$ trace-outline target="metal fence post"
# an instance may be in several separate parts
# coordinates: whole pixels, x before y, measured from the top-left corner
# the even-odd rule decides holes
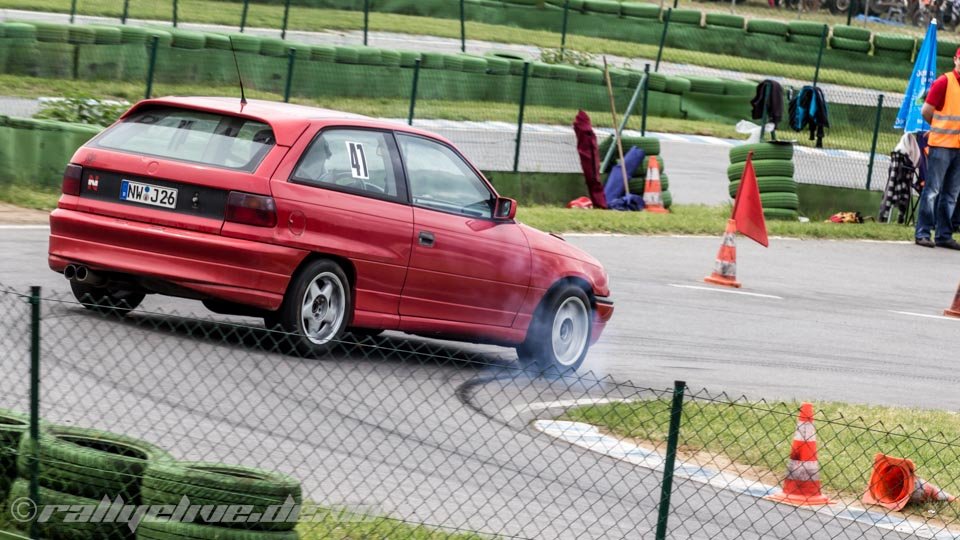
[[[409,111],[408,116],[408,125],[412,125],[414,117],[418,88],[419,77],[421,66],[421,59],[417,58],[415,61],[412,85]]]
[[[621,120],[618,126],[615,126],[617,130],[614,134],[615,139],[621,137],[623,131],[626,127],[638,100],[641,99],[641,94],[643,90],[648,84],[648,73],[645,72],[633,93]],[[601,171],[605,171],[614,155],[617,145],[612,143],[606,154],[602,161]]]
[[[871,187],[872,178],[872,174],[874,166],[877,145],[883,105],[884,99],[884,94],[879,94],[878,97],[874,128],[870,155],[868,164],[868,168],[866,184],[866,189],[869,191]]]
[[[243,33],[246,26],[248,16],[249,6],[249,0],[244,0],[243,3],[241,18],[240,27],[239,32]]]
[[[515,143],[515,152],[512,172],[518,172],[520,155],[522,132],[526,102],[527,88],[530,66],[530,61],[525,61],[522,76],[522,80],[520,100],[517,133]]]
[[[646,62],[644,69],[643,91],[642,106],[641,129],[641,135],[646,137],[646,131],[648,108],[649,80],[650,64]]]
[[[368,45],[369,21],[369,0],[364,0],[363,9],[364,9],[363,38],[363,45]]]
[[[674,0],[673,4],[673,8],[675,9],[679,6],[678,5],[679,0]]]
[[[855,0],[849,0],[849,3],[847,13],[846,25],[848,26],[851,24],[852,18],[852,14],[856,3]]]
[[[465,25],[465,0],[460,0],[460,28],[461,48],[461,52],[466,53],[466,47],[465,42],[466,38]]]
[[[173,27],[177,27],[178,25],[178,0],[173,0],[173,2],[172,23]]]
[[[821,66],[823,54],[827,41],[828,26],[824,24],[822,29],[820,45],[817,60],[813,82],[813,86],[816,87],[818,82],[819,74]]]
[[[283,17],[282,24],[281,39],[285,40],[286,36],[287,29],[289,17],[290,4],[290,0],[285,0]]]
[[[566,40],[568,25],[569,6],[570,0],[565,0],[563,9],[563,13],[561,37],[560,58],[561,63],[564,57]]]
[[[672,12],[672,7],[667,10],[666,16],[664,22],[664,26],[661,37],[659,45],[658,50],[654,71],[657,72],[659,68],[667,35],[669,25]]]
[[[69,20],[70,24],[73,24],[75,20],[75,17],[77,9],[77,0],[72,0],[71,2],[70,15]]]
[[[30,295],[31,315],[31,351],[30,386],[30,437],[32,442],[31,449],[32,454],[29,458],[29,496],[34,504],[34,508],[40,508],[38,477],[39,473],[39,446],[40,442],[39,429],[40,413],[39,409],[40,397],[39,393],[40,383],[40,326],[41,288],[37,286],[32,286]],[[37,519],[30,522],[30,538],[40,538]]]
[[[284,94],[284,102],[288,103],[290,99],[293,79],[296,54],[296,48],[290,47],[288,51],[288,62]]]
[[[128,17],[129,11],[129,0],[124,0],[122,14],[121,19],[121,23],[125,25]]]
[[[154,35],[151,39],[148,67],[146,82],[145,99],[151,98],[158,49],[159,43],[159,37]]]
[[[666,453],[658,513],[656,536],[656,540],[666,540],[667,524],[670,509],[670,503],[675,462],[681,420],[685,385],[685,381],[675,381],[673,395]]]
[[[765,132],[765,128],[767,123],[768,117],[768,105],[771,97],[772,85],[767,84],[764,91],[761,126],[760,135],[760,142],[763,142]]]

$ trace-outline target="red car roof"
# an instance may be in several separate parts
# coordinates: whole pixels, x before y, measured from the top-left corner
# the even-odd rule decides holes
[[[449,143],[443,137],[395,122],[381,120],[357,114],[321,108],[278,102],[259,100],[249,100],[242,106],[238,97],[164,97],[142,100],[136,104],[121,117],[126,117],[138,110],[148,106],[171,106],[222,114],[227,114],[247,118],[268,124],[273,130],[278,145],[291,146],[308,125],[317,121],[331,124],[395,130],[423,135]]]

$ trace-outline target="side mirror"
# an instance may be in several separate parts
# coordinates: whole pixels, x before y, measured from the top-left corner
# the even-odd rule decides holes
[[[498,221],[510,221],[515,218],[517,207],[517,202],[513,199],[502,197],[498,197],[495,202],[494,215],[494,219]]]

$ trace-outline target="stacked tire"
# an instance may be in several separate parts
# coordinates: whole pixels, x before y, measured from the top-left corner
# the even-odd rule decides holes
[[[40,503],[44,505],[80,505],[96,507],[105,496],[113,502],[119,495],[126,504],[141,504],[140,490],[144,472],[150,465],[174,461],[167,452],[145,441],[107,432],[73,427],[49,426],[41,431],[39,445],[26,433],[22,435],[18,449],[17,470],[20,476],[13,483],[8,496],[12,513],[17,511],[15,502],[29,496],[30,457],[36,451],[39,457],[38,476]],[[54,513],[51,519],[37,524],[44,537],[53,540],[130,540],[134,536],[126,523],[64,522],[64,513]]]
[[[838,25],[833,27],[833,36],[830,40],[830,45],[832,49],[863,53],[868,53],[871,49],[871,32],[863,28],[843,25]]]
[[[0,498],[6,498],[17,475],[17,461],[21,440],[29,427],[29,416],[12,411],[0,410]]]
[[[190,462],[154,462],[143,476],[142,499],[144,504],[176,506],[185,496],[194,505],[212,505],[216,506],[237,505],[244,506],[246,519],[236,519],[229,522],[205,522],[203,513],[199,513],[181,522],[154,518],[144,520],[137,529],[137,540],[168,540],[174,538],[234,540],[295,540],[298,536],[294,529],[298,520],[295,513],[302,503],[301,486],[297,480],[280,473],[214,463]]]
[[[909,61],[913,59],[913,55],[916,45],[916,39],[910,36],[906,36],[897,34],[876,34],[873,36],[874,52],[874,56],[895,59],[905,61]]]
[[[623,136],[622,141],[624,153],[628,152],[632,147],[637,147],[644,151],[645,155],[642,163],[633,174],[628,183],[630,193],[640,195],[644,193],[649,165],[651,157],[656,157],[659,166],[661,186],[661,198],[665,208],[672,206],[672,195],[669,190],[669,178],[665,172],[665,165],[660,153],[661,148],[659,139],[652,137]],[[604,156],[613,143],[613,137],[608,137],[600,143],[599,148],[601,160]],[[612,164],[618,161],[615,150],[614,158],[606,172],[612,169]]]
[[[792,144],[768,143],[757,143],[733,147],[729,154],[731,164],[728,168],[729,188],[730,197],[735,198],[746,163],[748,153],[753,152],[753,165],[756,175],[765,217],[772,220],[790,220],[794,221],[798,219],[799,202],[797,184],[794,179],[793,148]]]

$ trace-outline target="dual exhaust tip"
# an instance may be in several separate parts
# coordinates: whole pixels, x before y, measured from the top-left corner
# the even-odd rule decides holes
[[[65,278],[70,281],[74,281],[94,286],[101,286],[105,284],[107,280],[101,275],[96,273],[85,266],[81,265],[68,264],[64,269],[63,273]]]

